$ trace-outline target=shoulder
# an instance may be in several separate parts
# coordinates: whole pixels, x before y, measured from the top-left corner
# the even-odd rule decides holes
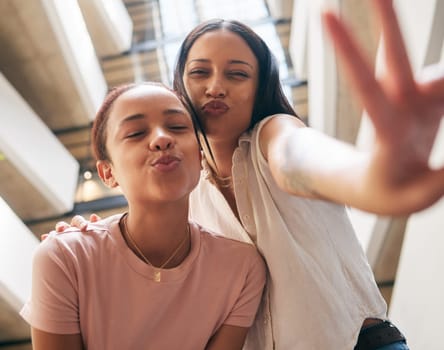
[[[59,233],[51,232],[44,241],[39,244],[34,251],[33,258],[33,276],[38,276],[40,282],[56,279],[72,270],[74,258],[77,254],[76,242],[81,235],[81,232],[73,232],[61,234]],[[33,282],[34,284],[37,280],[33,278]]]
[[[83,232],[74,227],[68,229],[61,233],[56,232],[54,231],[50,232],[46,239],[37,247],[35,254],[38,258],[47,255],[72,255],[76,256],[82,252],[87,250],[90,251],[92,247],[96,247],[100,245],[100,241],[111,231],[118,221],[120,216],[113,216],[113,217],[102,220],[96,223],[90,223],[86,232]]]
[[[300,119],[295,116],[287,114],[274,114],[276,115],[271,115],[263,119],[256,124],[253,129],[241,136],[239,140],[239,144],[242,148],[242,144],[249,144],[252,149],[253,149],[258,156],[260,154],[267,161],[268,150],[270,146],[276,141],[281,139],[287,135],[289,135],[299,129],[307,127]]]
[[[287,114],[275,114],[266,117],[257,122],[254,126],[249,133],[253,137],[258,136],[262,137],[262,134],[270,132],[274,130],[274,132],[283,131],[287,130],[287,127],[296,128],[302,128],[306,126],[302,120],[297,117],[293,115]]]
[[[286,114],[276,114],[265,119],[258,124],[256,130],[256,135],[261,152],[267,160],[268,149],[269,145],[275,140],[282,138],[286,134],[290,133],[293,131],[306,127],[304,123],[301,120],[294,116]]]

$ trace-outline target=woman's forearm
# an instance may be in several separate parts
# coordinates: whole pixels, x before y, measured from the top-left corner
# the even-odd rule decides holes
[[[309,128],[297,128],[285,125],[285,121],[277,121],[279,132],[269,132],[266,153],[272,174],[281,189],[293,195],[325,199],[344,204],[366,211],[382,215],[407,215],[426,208],[441,198],[444,193],[444,169],[436,170],[430,169],[424,157],[415,157],[415,152],[409,152],[409,145],[399,148],[377,141],[369,153],[360,152],[354,147]]]
[[[273,175],[281,189],[294,195],[326,199],[355,206],[365,206],[366,198],[370,200],[367,189],[361,187],[365,176],[369,161],[369,155],[358,151],[352,146],[327,136],[310,128],[293,128],[281,134],[270,146],[268,153],[268,161]]]
[[[32,328],[32,344],[34,350],[58,350],[62,349],[67,350],[84,350],[81,334],[68,334],[64,335],[60,334],[49,333],[39,330],[35,328]]]

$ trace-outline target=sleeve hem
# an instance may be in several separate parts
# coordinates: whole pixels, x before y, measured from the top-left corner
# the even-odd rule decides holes
[[[243,317],[233,317],[229,319],[227,319],[224,323],[223,321],[223,325],[226,325],[240,327],[248,328],[252,326],[254,321],[254,318],[250,319]]]
[[[19,313],[22,318],[32,327],[48,333],[67,335],[76,334],[80,334],[81,332],[77,324],[71,325],[67,325],[61,326],[60,323],[54,324],[49,323],[38,319],[38,318],[32,316],[31,309],[27,302]]]

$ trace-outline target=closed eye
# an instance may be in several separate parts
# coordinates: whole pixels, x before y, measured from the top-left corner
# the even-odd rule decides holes
[[[250,75],[248,73],[241,71],[231,71],[227,74],[231,77],[236,78],[248,78]]]
[[[135,132],[131,132],[125,135],[125,138],[130,138],[128,139],[135,138],[145,135],[145,131],[133,131]]]
[[[187,130],[188,128],[188,126],[186,125],[173,125],[169,127],[172,130],[180,131],[183,130]]]
[[[209,73],[205,70],[201,69],[194,69],[188,72],[190,73],[187,73],[191,76],[199,76],[208,74]]]

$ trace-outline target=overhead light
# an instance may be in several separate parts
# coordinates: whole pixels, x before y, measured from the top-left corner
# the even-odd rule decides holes
[[[92,179],[92,175],[91,171],[88,171],[88,170],[84,172],[83,175],[83,176],[85,180],[89,180]]]

